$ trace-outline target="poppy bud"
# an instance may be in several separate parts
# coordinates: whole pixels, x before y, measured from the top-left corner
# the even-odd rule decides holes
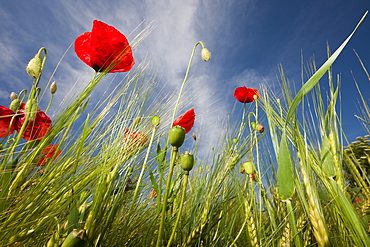
[[[12,100],[12,101],[9,107],[13,112],[17,112],[18,108],[19,108],[20,104],[21,103],[19,99],[16,99]]]
[[[207,48],[202,48],[201,55],[203,60],[207,62],[208,61],[210,60],[211,56],[211,54]]]
[[[13,100],[18,99],[18,95],[14,92],[13,91],[10,95],[10,99]]]
[[[170,129],[169,136],[169,141],[171,145],[178,148],[179,146],[180,148],[185,139],[185,130],[183,127],[176,125]]]
[[[187,151],[185,153],[180,156],[179,161],[181,166],[184,171],[188,172],[193,168],[194,162],[194,158],[193,154],[192,154]]]
[[[151,121],[153,125],[153,126],[157,127],[160,123],[160,117],[159,116],[155,116],[153,117],[152,117]]]
[[[30,99],[26,102],[25,107],[25,113],[28,114],[29,114],[29,121],[31,121],[35,120],[38,110],[38,106],[36,100],[34,99]]]
[[[233,143],[236,144],[238,143],[238,138],[233,138]]]
[[[251,122],[251,124],[250,122],[251,126],[254,130],[259,132],[262,133],[264,132],[264,126],[262,126],[262,125],[255,122]]]
[[[253,174],[255,172],[255,168],[253,162],[249,161],[248,161],[244,163],[243,166],[245,173],[249,175]]]
[[[36,54],[35,57],[30,60],[26,68],[27,73],[33,78],[36,79],[40,77],[41,73],[41,69],[42,59],[40,55],[38,54]]]
[[[51,94],[54,94],[57,90],[57,84],[55,81],[51,84],[50,89]]]

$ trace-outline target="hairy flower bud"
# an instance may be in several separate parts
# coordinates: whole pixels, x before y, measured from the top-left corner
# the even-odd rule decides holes
[[[17,112],[19,108],[20,104],[21,103],[19,99],[16,99],[12,100],[12,101],[9,107],[13,112]]]
[[[170,144],[174,147],[181,147],[185,139],[185,130],[183,127],[176,125],[170,129],[169,136],[169,140]]]
[[[33,78],[36,79],[40,77],[41,73],[42,58],[41,57],[39,54],[36,54],[35,57],[30,60],[26,68],[27,73]]]
[[[57,90],[57,85],[56,81],[55,81],[51,84],[50,89],[51,94],[54,94]]]
[[[208,61],[210,60],[211,56],[211,54],[207,48],[202,48],[201,55],[203,60],[207,62]]]
[[[184,171],[189,172],[191,170],[192,170],[194,163],[194,158],[193,154],[192,154],[187,151],[184,154],[180,155],[179,162],[181,166]]]
[[[31,121],[35,120],[38,111],[38,107],[37,102],[35,99],[30,99],[26,102],[25,107],[25,113],[28,114],[29,114],[29,121]]]
[[[13,100],[18,99],[18,95],[14,92],[13,91],[10,95],[10,99]]]

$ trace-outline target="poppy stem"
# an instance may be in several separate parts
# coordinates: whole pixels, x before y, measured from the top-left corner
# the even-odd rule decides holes
[[[191,66],[195,52],[196,49],[199,44],[204,48],[204,46],[203,42],[199,41],[194,45],[193,49],[188,65],[184,79],[181,86],[177,100],[175,106],[173,114],[171,123],[173,123],[175,118],[175,117],[179,104],[184,88],[187,81]]]
[[[175,235],[177,229],[178,223],[179,223],[183,208],[184,202],[185,202],[185,198],[187,186],[189,176],[189,172],[187,171],[186,171],[184,176],[183,187],[181,199],[180,206],[176,220],[175,224],[174,224],[172,232],[170,238],[168,242],[167,247],[170,247]]]
[[[171,162],[170,164],[168,176],[166,184],[165,192],[162,205],[161,221],[160,222],[159,231],[157,240],[156,247],[158,247],[162,246],[162,239],[164,228],[165,215],[166,213],[167,203],[170,187],[171,189],[171,180],[174,168],[175,161],[178,150],[177,146],[172,148],[172,153]]]

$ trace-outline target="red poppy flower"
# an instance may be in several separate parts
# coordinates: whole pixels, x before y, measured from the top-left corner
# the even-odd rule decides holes
[[[127,145],[134,146],[145,146],[148,141],[148,138],[143,134],[139,132],[133,130],[127,129],[125,129],[123,133],[124,136],[123,139],[122,143]]]
[[[17,122],[17,118],[16,117],[13,121],[13,123],[10,127],[10,125],[14,112],[8,108],[0,105],[0,138],[3,138],[12,134],[15,128]]]
[[[35,118],[33,121],[29,121],[26,128],[22,134],[22,138],[23,138],[28,141],[35,140],[41,140],[48,132],[51,128],[52,122],[50,118],[42,111],[38,108],[37,113]],[[26,115],[24,114],[25,110],[25,103],[21,103],[19,113],[21,114],[18,118],[18,124],[16,128],[17,132],[19,132],[26,118]]]
[[[39,166],[45,166],[50,159],[54,157],[53,161],[56,160],[59,155],[60,155],[61,151],[62,150],[58,149],[58,145],[48,145],[41,153],[41,157],[37,164]]]
[[[85,63],[96,71],[98,72],[107,71],[108,73],[123,72],[129,71],[135,63],[132,55],[132,51],[126,38],[126,37],[115,28],[103,22],[94,19],[92,30],[91,32],[86,32],[80,36],[75,40],[74,47],[77,56]]]
[[[182,127],[185,128],[185,133],[191,132],[190,131],[194,125],[195,117],[194,109],[191,109],[184,114],[180,116],[174,121],[172,126],[176,126],[177,125]]]
[[[254,96],[256,94],[258,99],[260,96],[257,89],[248,88],[244,86],[245,87],[239,87],[235,89],[234,96],[239,102],[244,103],[250,103],[254,101],[255,101]]]

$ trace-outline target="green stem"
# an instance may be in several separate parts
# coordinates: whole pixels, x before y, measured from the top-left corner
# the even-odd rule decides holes
[[[195,52],[196,48],[200,43],[204,49],[204,45],[203,42],[199,41],[194,45],[193,49],[188,65],[184,79],[181,86],[180,90],[175,106],[172,118],[171,125],[174,121],[175,117],[177,111],[184,87],[185,87],[186,81],[187,81],[191,66]]]
[[[298,233],[296,222],[292,205],[290,200],[285,200],[288,211],[288,213],[289,221],[291,226],[293,238],[294,238],[295,246],[297,247],[301,247],[303,246],[302,241]]]
[[[164,225],[166,210],[168,197],[170,189],[172,176],[175,162],[176,157],[178,150],[178,148],[177,147],[173,147],[172,152],[172,154],[170,166],[167,180],[166,185],[162,208],[161,219],[160,223],[158,236],[157,240],[156,247],[158,247],[162,246],[162,237],[164,229]]]
[[[185,202],[185,198],[187,186],[189,174],[189,172],[187,172],[186,171],[185,176],[183,183],[183,189],[181,199],[180,206],[176,220],[175,224],[173,227],[173,229],[170,238],[168,242],[167,247],[170,247],[175,235],[182,212],[184,203]]]

